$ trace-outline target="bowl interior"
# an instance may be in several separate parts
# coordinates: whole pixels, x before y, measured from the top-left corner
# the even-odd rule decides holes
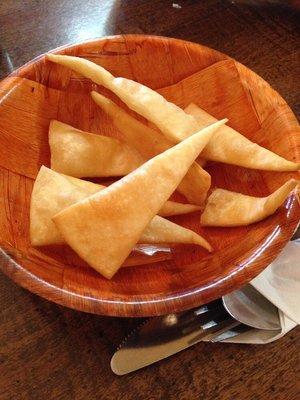
[[[213,299],[244,284],[260,272],[278,253],[293,233],[299,220],[299,205],[294,195],[272,216],[261,222],[248,227],[232,228],[199,228],[199,213],[184,216],[172,217],[173,221],[203,234],[210,242],[216,251],[210,255],[197,246],[171,246],[167,252],[163,249],[152,257],[134,252],[112,281],[108,281],[90,268],[66,246],[31,248],[29,240],[29,206],[33,183],[41,164],[49,166],[48,127],[51,119],[57,119],[89,132],[119,136],[106,115],[91,101],[90,90],[98,90],[118,102],[109,92],[64,68],[45,61],[43,56],[26,65],[0,83],[0,246],[1,268],[19,284],[49,299],[76,309],[108,315],[132,316],[155,315],[185,309]],[[116,75],[134,79],[157,90],[171,101],[182,107],[194,102],[219,119],[227,116],[230,125],[252,140],[291,160],[300,161],[299,127],[293,113],[281,97],[264,81],[251,71],[223,54],[199,45],[173,39],[139,36],[122,36],[102,39],[59,49],[55,52],[84,57],[102,65]],[[207,167],[212,176],[212,185],[257,196],[267,195],[295,174],[256,171],[223,164],[212,163]]]

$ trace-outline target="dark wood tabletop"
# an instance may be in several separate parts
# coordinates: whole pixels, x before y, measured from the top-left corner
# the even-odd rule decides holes
[[[0,400],[82,400],[128,399],[154,400],[158,399],[251,400],[299,400],[300,363],[299,356],[300,328],[295,329],[277,342],[266,345],[200,344],[172,357],[138,372],[122,377],[115,376],[110,369],[110,358],[119,341],[140,321],[132,319],[118,319],[80,313],[48,302],[18,287],[2,274],[0,280]],[[105,35],[132,33],[142,33],[176,37],[204,44],[232,56],[262,76],[285,98],[296,114],[300,114],[299,57],[299,1],[280,1],[214,0],[207,1],[185,0],[127,0],[122,1],[70,0],[1,0],[0,5],[0,78],[39,54],[59,46]]]

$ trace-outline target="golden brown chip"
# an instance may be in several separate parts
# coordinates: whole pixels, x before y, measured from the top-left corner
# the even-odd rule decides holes
[[[82,58],[62,55],[47,54],[47,59],[58,64],[65,66],[90,79],[94,82],[109,89],[114,93],[131,109],[155,124],[167,138],[173,141],[178,142],[198,131],[197,121],[190,115],[185,113],[182,109],[172,103],[168,102],[165,98],[155,91],[137,82],[124,78],[116,78],[102,67],[88,60]]]
[[[114,124],[121,134],[124,141],[134,148],[147,159],[149,159],[173,146],[173,143],[167,139],[159,132],[147,126],[131,116],[109,99],[96,92],[92,92],[92,97],[97,104],[110,116]],[[186,175],[178,186],[177,190],[185,196],[189,202],[200,205],[204,203],[211,184],[211,178],[207,171],[200,167],[197,163],[193,163]]]
[[[177,243],[194,244],[199,245],[203,247],[207,250],[211,252],[212,248],[210,244],[202,237],[194,232],[188,229],[176,224],[171,222],[166,219],[156,216],[150,222],[146,228],[143,232],[139,242],[142,243]]]
[[[52,218],[67,243],[89,264],[106,278],[110,278],[116,273],[135,245],[150,222],[176,188],[195,159],[211,138],[217,128],[223,124],[225,120],[217,123],[201,131],[175,146],[145,163],[139,168],[107,188],[67,208]]]
[[[212,192],[208,199],[207,204],[201,218],[201,224],[205,226],[226,227],[230,227],[248,225],[262,220],[275,213],[275,212],[283,203],[292,191],[297,186],[298,181],[291,179],[270,195],[262,198],[250,196],[222,189],[217,189]]]
[[[105,189],[105,186],[99,185],[91,182],[60,174],[42,165],[34,185],[31,199],[30,222],[30,236],[32,245],[37,246],[59,244],[63,244],[64,240],[52,220],[52,217],[65,208],[101,190]],[[142,243],[192,243],[203,245],[204,242],[201,237],[194,232],[177,225],[163,218],[154,217],[139,240]],[[192,205],[167,201],[159,212],[160,215],[168,216],[196,211],[199,207]]]
[[[273,171],[295,171],[300,169],[300,163],[296,163],[289,161],[265,148],[258,145],[228,126],[224,125],[220,129],[215,135],[211,142],[207,145],[201,154],[202,157],[208,160],[216,161],[254,169]],[[191,104],[184,110],[188,113],[196,118],[200,129],[218,120],[194,104]]]
[[[98,177],[121,176],[125,175],[134,170],[144,162],[144,158],[137,151],[126,144],[115,138],[93,134],[79,130],[71,126],[52,119],[49,129],[49,140],[51,155],[51,168],[56,171],[64,174],[76,177]]]
[[[31,197],[30,214],[30,237],[32,245],[39,246],[53,244],[61,244],[65,242],[52,220],[53,216],[63,209],[86,197],[99,191],[98,185],[90,182],[64,176],[47,168],[42,166],[35,181]]]

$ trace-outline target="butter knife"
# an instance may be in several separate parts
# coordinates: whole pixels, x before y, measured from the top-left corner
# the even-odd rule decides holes
[[[114,373],[118,375],[123,375],[132,372],[163,359],[181,351],[201,341],[203,338],[210,339],[239,325],[240,323],[231,317],[224,309],[221,302],[219,300],[196,309],[181,313],[152,318],[146,321],[132,332],[119,347],[111,359],[111,368]]]

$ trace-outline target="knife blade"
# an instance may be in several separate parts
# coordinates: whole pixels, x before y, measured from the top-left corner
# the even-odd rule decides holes
[[[220,301],[216,301],[200,308],[177,314],[170,314],[166,316],[151,318],[131,333],[114,354],[111,360],[111,368],[114,373],[118,375],[123,375],[132,372],[163,359],[181,351],[199,342],[205,337],[213,338],[214,334],[219,334],[240,324],[230,316],[223,307]]]
[[[213,342],[211,343],[221,342],[227,339],[230,339],[241,335],[241,334],[252,330],[253,328],[250,327],[246,325],[240,324],[235,325],[237,326],[232,326],[232,327],[225,331],[221,331],[216,333],[212,338],[206,337],[202,340],[205,342]]]

